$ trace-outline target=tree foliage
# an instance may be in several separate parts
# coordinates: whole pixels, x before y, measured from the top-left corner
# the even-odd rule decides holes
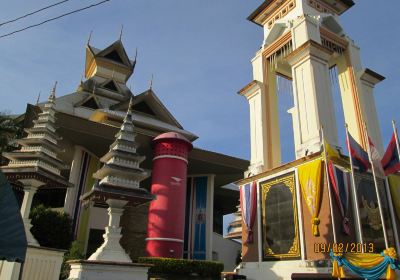
[[[31,231],[33,235],[37,240],[41,246],[59,249],[69,250],[72,240],[72,221],[66,213],[55,211],[42,205],[38,205],[32,209],[30,216],[32,225],[33,225]]]
[[[0,164],[5,164],[4,159],[1,158],[1,153],[13,150],[16,148],[16,145],[12,145],[12,142],[14,139],[21,138],[23,134],[23,127],[22,122],[20,122],[15,118],[11,117],[7,115],[3,112],[0,112]]]

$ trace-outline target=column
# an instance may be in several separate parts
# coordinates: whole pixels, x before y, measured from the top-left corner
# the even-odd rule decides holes
[[[71,167],[69,179],[69,182],[73,184],[73,187],[67,189],[64,206],[64,212],[73,217],[74,211],[78,198],[78,184],[80,177],[82,161],[82,148],[78,146],[74,146],[74,155]]]
[[[31,186],[27,185],[29,186],[24,186],[24,195],[22,205],[20,210],[21,214],[24,224],[28,245],[39,246],[41,246],[39,244],[32,234],[30,230],[32,226],[31,221],[29,218],[33,198],[38,188],[38,186]]]
[[[213,243],[212,245],[213,235],[213,215],[214,203],[214,185],[215,175],[211,175],[207,176],[207,193],[206,214],[206,259],[211,261],[212,259]]]
[[[342,101],[346,123],[348,124],[349,132],[357,141],[361,145],[366,149],[367,141],[364,132],[364,128],[363,121],[367,126],[369,135],[380,153],[383,154],[384,151],[381,137],[379,121],[378,120],[373,92],[374,86],[385,78],[374,71],[362,67],[360,55],[360,50],[350,38],[346,38],[349,43],[347,48],[343,56],[338,57],[337,62],[339,83],[341,92]]]
[[[254,81],[250,83],[238,92],[247,99],[249,103],[250,119],[250,126],[251,156],[249,169],[244,176],[255,175],[280,165],[281,161],[280,133],[279,126],[278,97],[276,87],[276,73],[270,66],[267,59],[263,55],[260,51],[252,61]]]
[[[310,154],[321,151],[320,127],[323,125],[326,139],[331,145],[337,145],[337,129],[330,83],[328,61],[332,53],[313,40],[310,40],[305,43],[289,54],[287,59],[292,69],[294,100],[294,109],[289,111],[294,119],[293,124],[297,126],[294,130],[296,158],[300,158]]]

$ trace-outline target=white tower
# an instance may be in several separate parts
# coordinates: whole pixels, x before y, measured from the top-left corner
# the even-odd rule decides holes
[[[294,107],[288,111],[292,116],[296,159],[320,151],[321,147],[320,126],[324,126],[325,136],[331,145],[338,145],[337,129],[344,125],[336,123],[329,73],[331,67],[337,66],[339,83],[345,120],[353,137],[364,147],[367,143],[363,132],[363,121],[367,125],[370,136],[379,150],[383,151],[373,94],[374,85],[385,78],[371,70],[362,68],[358,48],[355,44],[344,32],[339,22],[339,16],[355,4],[350,0],[267,0],[249,16],[249,20],[263,27],[264,37],[261,47],[252,60],[254,80],[238,92],[247,98],[250,106],[251,162],[248,172],[253,175],[281,165],[281,153],[279,129],[278,100],[276,85],[276,76],[281,75],[292,80],[293,87]]]

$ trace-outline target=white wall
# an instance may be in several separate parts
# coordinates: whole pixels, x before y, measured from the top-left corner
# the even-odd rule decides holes
[[[218,234],[214,232],[213,235],[213,246],[212,250],[214,254],[212,255],[217,256],[217,259],[212,259],[215,261],[219,261],[224,263],[224,271],[233,271],[236,266],[235,262],[238,253],[241,249],[241,244],[238,242],[223,238],[222,235]]]

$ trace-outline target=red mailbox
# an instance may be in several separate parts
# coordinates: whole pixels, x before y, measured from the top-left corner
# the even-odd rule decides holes
[[[148,236],[146,240],[146,249],[148,256],[157,257],[183,258],[184,233],[185,217],[187,170],[188,162],[188,153],[193,147],[190,141],[180,134],[173,132],[168,132],[158,136],[153,140],[154,150],[151,193],[157,197],[152,201],[149,208],[148,223]]]

